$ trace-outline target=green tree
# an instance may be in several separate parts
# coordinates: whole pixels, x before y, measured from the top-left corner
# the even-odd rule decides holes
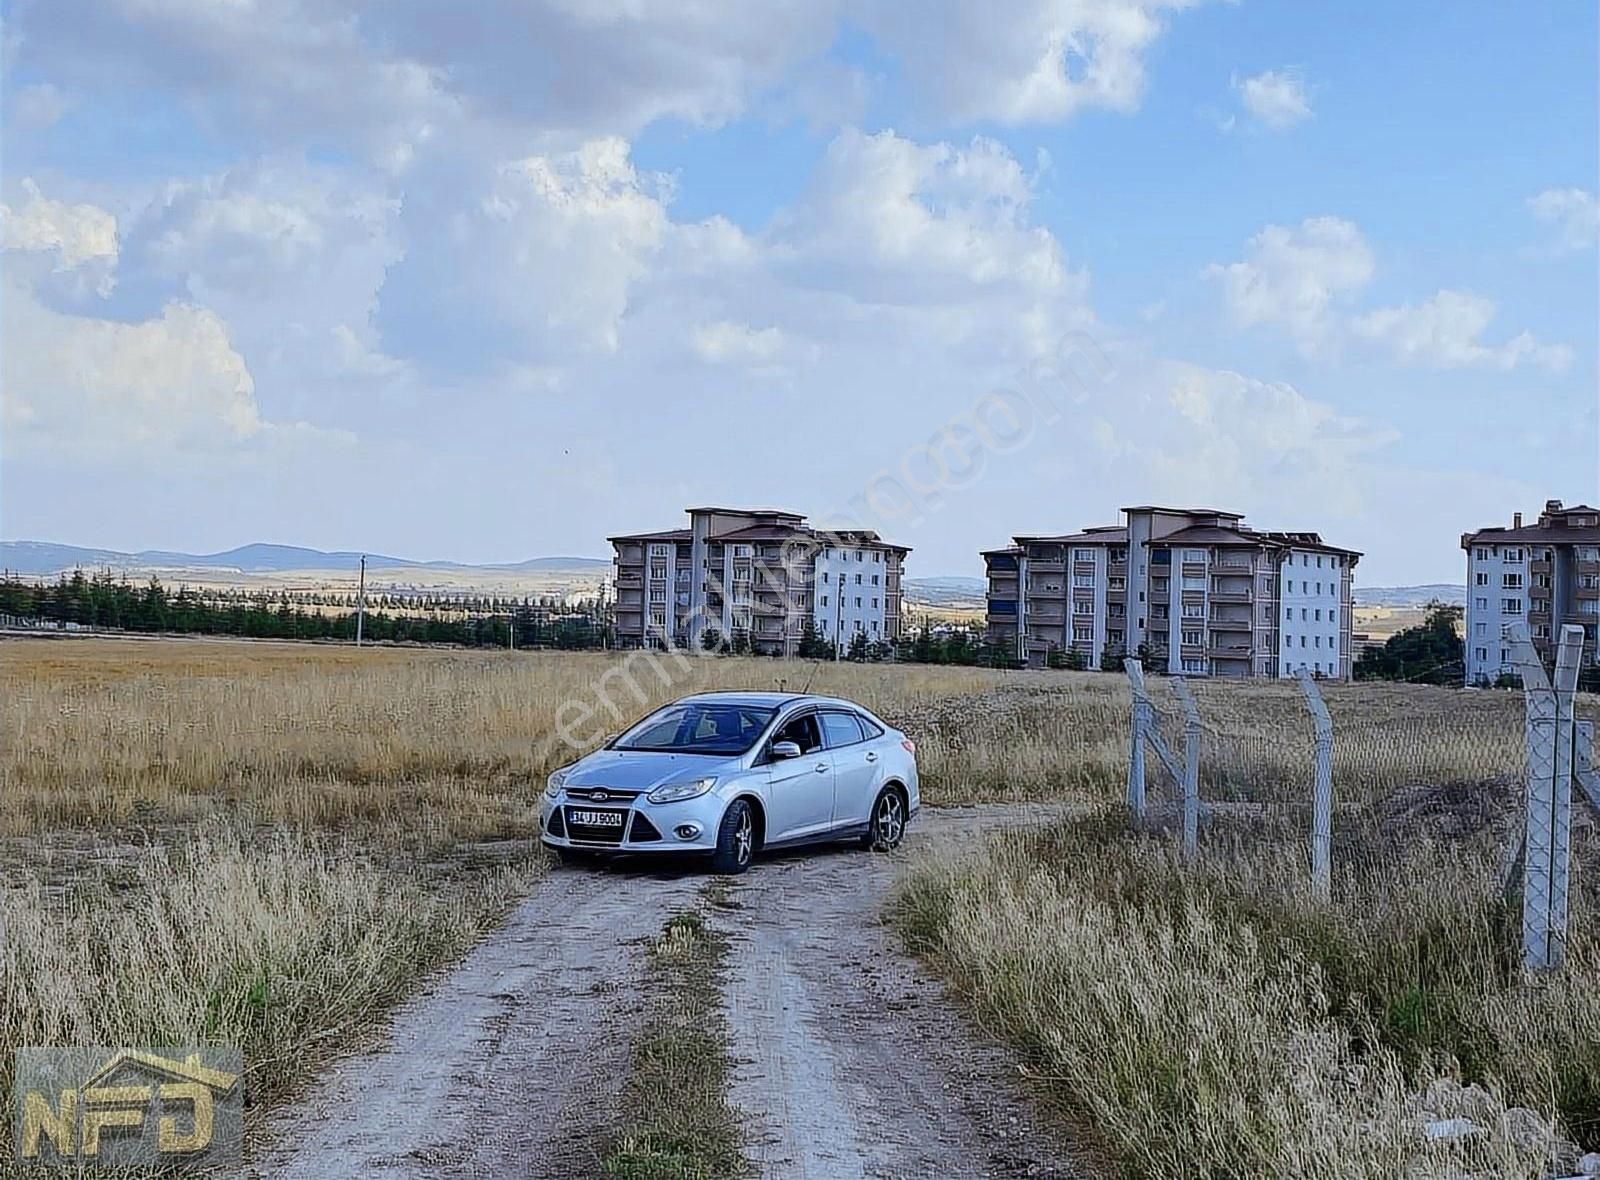
[[[708,652],[717,652],[723,647],[723,637],[719,629],[712,627],[708,627],[702,632],[700,641],[702,649]]]
[[[1439,685],[1458,684],[1462,678],[1464,647],[1458,628],[1463,612],[1461,607],[1435,602],[1430,604],[1423,623],[1400,631],[1389,637],[1381,647],[1368,649],[1361,654],[1354,666],[1355,678],[1361,680],[1398,680]]]
[[[847,650],[847,655],[850,660],[859,662],[866,660],[868,651],[868,640],[864,631],[856,631],[852,637]]]

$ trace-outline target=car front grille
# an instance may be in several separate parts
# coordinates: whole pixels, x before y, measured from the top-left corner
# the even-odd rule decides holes
[[[663,838],[661,833],[642,812],[635,812],[633,818],[629,835],[629,839],[634,842],[648,842],[659,841]]]
[[[565,794],[568,800],[589,803],[610,804],[614,805],[630,803],[644,792],[636,790],[602,787],[574,787],[566,789]]]

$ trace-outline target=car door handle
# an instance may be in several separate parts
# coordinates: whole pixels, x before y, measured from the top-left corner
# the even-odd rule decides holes
[[[816,773],[826,773],[829,768],[826,764],[817,764],[814,769]]]
[[[878,755],[874,752],[868,751],[865,756],[865,760],[870,763],[878,760]]]

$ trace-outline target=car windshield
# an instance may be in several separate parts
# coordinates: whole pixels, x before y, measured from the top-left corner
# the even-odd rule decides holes
[[[647,717],[617,739],[612,748],[622,750],[734,755],[742,754],[753,746],[774,715],[775,708],[720,702],[681,702],[666,707]]]

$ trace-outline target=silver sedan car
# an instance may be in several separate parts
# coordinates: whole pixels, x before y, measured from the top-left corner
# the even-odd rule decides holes
[[[600,749],[550,775],[540,809],[541,839],[568,861],[603,853],[708,853],[716,872],[742,873],[758,851],[847,839],[858,840],[864,848],[893,849],[920,805],[914,742],[866,709],[849,701],[812,695],[725,692],[691,695],[655,711]]]

